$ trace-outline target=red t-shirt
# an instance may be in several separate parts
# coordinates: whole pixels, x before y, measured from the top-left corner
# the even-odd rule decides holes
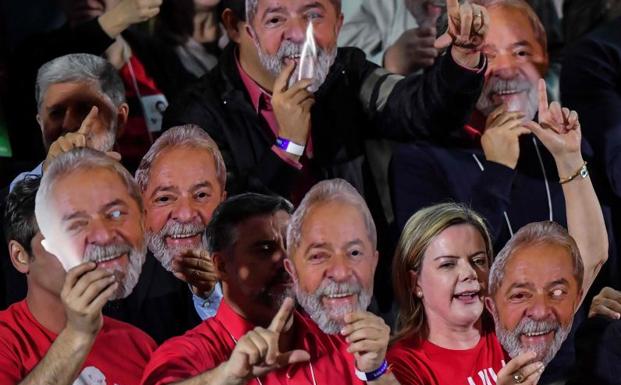
[[[497,373],[505,364],[505,354],[494,332],[490,331],[484,333],[479,342],[474,348],[463,350],[453,350],[440,347],[426,340],[419,344],[412,338],[406,338],[397,342],[389,351],[387,355],[388,362],[392,365],[393,372],[401,385],[496,385]]]
[[[144,372],[142,385],[159,385],[173,383],[191,378],[210,370],[229,359],[237,341],[245,334],[255,328],[252,324],[237,314],[223,299],[215,317],[208,319],[182,336],[172,338],[161,345],[153,355]],[[310,318],[295,311],[294,325],[295,329],[294,343],[295,349],[303,349],[309,352],[311,358],[310,362],[293,365],[273,371],[259,379],[263,385],[299,384],[304,385],[345,384],[365,384],[354,375],[354,357],[346,351],[348,345],[341,337],[324,334]],[[253,379],[247,384],[259,384],[258,379]]]
[[[104,316],[104,325],[97,336],[94,344],[82,367],[81,373],[75,383],[91,385],[99,384],[118,385],[138,385],[142,372],[151,354],[157,347],[155,343],[147,334],[128,324]],[[27,303],[23,300],[12,305],[4,311],[0,311],[0,384],[5,385],[18,384],[41,361],[58,335],[53,333],[42,326],[34,317],[28,308]]]

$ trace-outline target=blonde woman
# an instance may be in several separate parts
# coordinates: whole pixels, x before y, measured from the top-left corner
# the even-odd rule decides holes
[[[407,223],[401,236],[394,260],[393,271],[393,283],[400,308],[395,343],[391,349],[388,358],[401,385],[416,384],[512,384],[512,374],[518,370],[525,375],[525,384],[534,384],[543,370],[541,362],[529,363],[535,356],[528,353],[519,356],[505,367],[505,354],[495,335],[493,322],[484,310],[484,300],[492,254],[490,237],[483,220],[478,214],[462,205],[447,203],[419,210]]]

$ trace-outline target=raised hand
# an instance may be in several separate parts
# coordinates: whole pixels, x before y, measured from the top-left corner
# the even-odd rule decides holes
[[[489,29],[490,20],[487,10],[482,6],[465,2],[460,5],[458,0],[447,0],[448,30],[436,40],[435,47],[439,49],[445,48],[452,44],[453,48],[451,50],[453,57],[459,64],[474,68],[478,64],[480,56],[479,50],[484,42],[487,33]]]
[[[502,164],[510,168],[515,169],[520,154],[519,137],[524,134],[530,133],[530,130],[524,126],[523,120],[524,116],[521,112],[507,112],[505,106],[501,105],[490,114],[487,118],[485,131],[481,139],[481,144],[483,148],[486,160]]]
[[[162,0],[120,0],[112,9],[108,10],[99,18],[99,22],[102,28],[110,37],[115,38],[122,32],[130,26],[150,19],[159,13]]]
[[[527,353],[522,353],[507,363],[499,372],[497,378],[497,385],[513,385],[517,384],[528,385],[536,385],[544,369],[543,363],[539,362],[532,362],[536,357],[536,353],[532,352],[525,352]]]
[[[87,147],[95,149],[92,137],[93,132],[99,132],[110,129],[107,127],[100,127],[104,124],[99,117],[99,107],[93,106],[82,122],[80,128],[75,132],[70,132],[61,136],[51,144],[46,157],[43,163],[44,172],[52,161],[61,154],[69,151],[75,148]],[[110,151],[105,154],[118,161],[121,159],[120,153]]]
[[[293,350],[285,352],[280,352],[279,343],[281,334],[287,332],[292,326],[292,314],[294,307],[294,301],[290,298],[286,298],[267,329],[258,327],[247,333],[238,341],[230,358],[225,364],[224,371],[228,383],[243,383],[253,377],[260,377],[273,370],[293,364],[310,360],[310,354],[303,350]]]
[[[589,311],[589,318],[598,315],[604,316],[608,318],[617,320],[621,318],[621,292],[610,287],[604,287],[593,299]]]
[[[182,254],[174,257],[172,263],[173,273],[175,277],[187,283],[191,286],[193,292],[199,296],[210,292],[219,279],[217,272],[210,255],[206,250],[198,249],[193,250],[189,250]]]
[[[302,146],[306,145],[311,123],[311,108],[315,101],[314,95],[306,89],[312,84],[312,80],[308,79],[304,79],[297,82],[287,89],[288,81],[295,68],[295,63],[292,62],[287,65],[275,81],[273,89],[272,100],[272,105],[279,127],[279,136],[280,136]]]
[[[581,129],[577,113],[566,108],[562,108],[558,102],[553,102],[548,105],[548,101],[545,81],[540,78],[538,86],[539,97],[538,122],[528,122],[527,126],[542,142],[558,162],[561,158],[572,157],[580,157],[581,133]]]
[[[89,338],[94,338],[102,327],[103,323],[102,308],[114,293],[118,286],[113,273],[102,269],[96,269],[96,265],[93,261],[78,265],[68,271],[61,292],[61,299],[64,306],[67,317],[67,323],[66,328],[76,333]]]
[[[436,32],[436,28],[430,27],[428,28],[418,28],[407,30],[398,38],[396,42],[387,49],[384,56],[384,66],[388,71],[399,74],[406,75],[412,72],[431,66],[434,62],[438,55],[438,49],[434,47]]]
[[[354,355],[356,366],[360,371],[366,372],[370,372],[379,368],[384,362],[390,335],[390,329],[381,318],[367,311],[359,311],[345,315],[345,320],[346,324],[341,331],[341,333],[349,344],[348,351]]]

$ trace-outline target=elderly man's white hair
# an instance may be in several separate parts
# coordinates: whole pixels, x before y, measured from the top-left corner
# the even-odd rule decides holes
[[[305,196],[300,204],[292,216],[287,229],[287,246],[289,258],[294,254],[301,241],[301,231],[306,217],[311,209],[315,206],[323,203],[336,202],[344,203],[356,207],[364,219],[369,238],[374,248],[377,246],[377,239],[376,226],[366,203],[364,199],[352,185],[343,179],[333,179],[322,181],[313,186]]]
[[[42,65],[38,71],[36,82],[35,94],[38,111],[41,111],[44,96],[48,88],[51,84],[72,82],[86,82],[90,83],[95,87],[104,95],[108,97],[115,107],[118,107],[125,102],[125,88],[117,70],[108,62],[104,59],[98,56],[84,53],[77,53],[62,56],[54,59]]]
[[[530,223],[522,227],[505,245],[498,253],[490,269],[489,278],[488,294],[493,298],[501,285],[504,278],[506,266],[513,255],[518,251],[528,246],[547,244],[563,247],[571,257],[573,266],[573,275],[576,280],[579,290],[582,286],[584,273],[584,266],[579,249],[575,241],[564,227],[554,222],[548,221]]]
[[[250,25],[256,15],[257,11],[258,5],[259,0],[245,0],[246,19]],[[337,15],[341,13],[341,6],[342,0],[329,0],[335,7],[337,11]],[[377,0],[380,1],[382,0]]]
[[[40,228],[42,229],[50,223],[42,223],[41,220],[46,220],[48,216],[44,214],[53,203],[51,199],[51,193],[55,185],[59,179],[68,174],[80,170],[88,170],[100,168],[104,168],[114,172],[119,176],[127,189],[130,196],[135,200],[139,207],[141,214],[143,211],[143,205],[141,196],[137,186],[132,176],[120,163],[103,153],[86,147],[82,148],[77,148],[62,154],[55,158],[49,165],[46,171],[43,175],[35,200],[35,213]]]
[[[152,165],[162,151],[172,147],[178,147],[183,146],[192,148],[205,150],[213,156],[218,180],[223,191],[226,185],[226,167],[222,156],[216,143],[203,129],[196,125],[189,124],[170,128],[157,139],[143,158],[136,172],[135,178],[141,191],[145,191],[149,182],[150,170]]]
[[[101,152],[85,147],[71,150],[56,157],[49,165],[46,171],[43,175],[35,200],[35,214],[40,230],[44,237],[48,234],[56,230],[58,223],[55,217],[54,203],[51,196],[53,188],[60,178],[66,175],[79,170],[88,170],[100,168],[104,168],[113,171],[120,177],[127,189],[129,194],[137,202],[141,215],[143,212],[143,205],[141,196],[137,186],[130,173],[118,162]]]

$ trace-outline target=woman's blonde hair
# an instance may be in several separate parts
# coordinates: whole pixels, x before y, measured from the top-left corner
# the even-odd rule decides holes
[[[468,224],[474,227],[481,235],[485,243],[485,250],[491,265],[492,251],[491,240],[484,219],[477,213],[464,205],[455,203],[444,203],[424,208],[418,211],[408,220],[401,234],[394,256],[392,272],[395,296],[399,306],[395,336],[392,340],[397,340],[407,336],[413,336],[420,341],[427,337],[428,331],[423,304],[420,298],[414,295],[414,289],[410,275],[410,271],[414,271],[420,275],[424,255],[431,242],[444,230],[454,225]]]

